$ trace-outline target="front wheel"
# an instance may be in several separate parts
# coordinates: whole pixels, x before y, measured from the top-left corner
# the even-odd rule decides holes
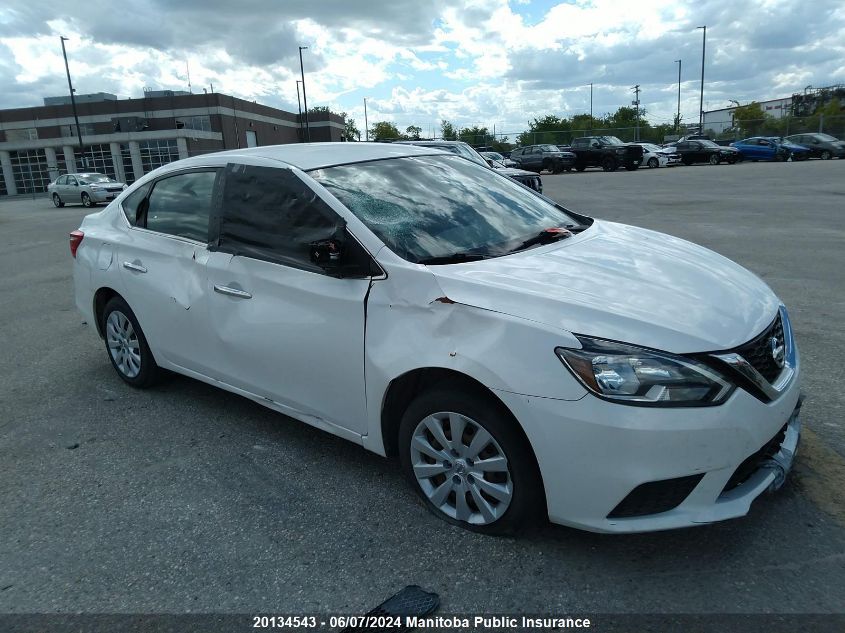
[[[400,460],[404,473],[430,510],[441,519],[464,528],[488,534],[511,534],[527,521],[536,510],[544,507],[542,485],[533,452],[511,416],[490,396],[485,397],[478,392],[455,391],[442,387],[419,395],[407,409],[400,424],[399,439]]]
[[[655,157],[651,157],[647,162],[647,166],[650,168],[656,168],[659,166],[659,162],[657,158]]]
[[[143,388],[151,386],[156,383],[162,372],[157,365],[138,321],[128,304],[121,297],[115,296],[107,304],[102,315],[101,328],[104,335],[107,352],[114,368],[122,380],[134,387]]]
[[[52,201],[55,207],[60,208],[65,206],[65,204],[61,199],[57,193],[53,193],[52,196]]]
[[[89,208],[94,206],[94,202],[91,200],[90,196],[87,192],[83,192],[81,195],[81,201],[84,207],[88,207]]]
[[[712,165],[717,165],[720,163],[720,159],[718,155],[716,154],[711,154],[710,158],[709,159],[709,163]]]
[[[824,160],[828,160],[832,158],[832,153],[828,150],[824,150],[821,154],[821,158]]]
[[[614,158],[609,156],[604,158],[602,162],[602,169],[606,172],[611,172],[617,170],[618,166]]]

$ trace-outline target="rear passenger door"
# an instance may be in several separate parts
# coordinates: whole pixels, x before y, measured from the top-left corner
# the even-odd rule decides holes
[[[208,255],[209,220],[214,203],[219,169],[202,168],[169,174],[131,194],[123,203],[123,210],[132,227],[127,233],[127,238],[117,247],[117,260],[124,289],[124,297],[136,315],[157,360],[165,366],[169,363],[206,375],[210,373],[213,360],[209,348],[206,266]]]
[[[363,249],[345,231],[345,221],[292,170],[275,166],[234,164],[227,165],[219,217],[214,222],[214,241],[208,263],[208,288],[210,300],[211,347],[216,355],[219,380],[264,399],[317,426],[341,427],[358,435],[366,433],[366,410],[364,369],[365,300],[371,281],[369,274],[358,278],[336,278],[310,261],[310,243],[343,235],[347,246]]]

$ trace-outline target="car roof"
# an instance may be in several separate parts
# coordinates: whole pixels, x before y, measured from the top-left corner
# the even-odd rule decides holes
[[[242,157],[249,158],[263,158],[280,161],[305,171],[338,165],[392,158],[438,154],[443,153],[436,149],[417,147],[408,144],[365,142],[322,142],[318,143],[297,143],[246,148],[206,154],[178,161],[179,165],[207,162],[209,158],[221,159]]]

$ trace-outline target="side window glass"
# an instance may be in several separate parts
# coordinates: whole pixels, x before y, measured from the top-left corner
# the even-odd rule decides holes
[[[145,200],[150,188],[150,184],[145,184],[128,195],[121,203],[123,211],[130,225],[135,226],[139,224],[138,221],[142,214],[138,212],[143,210],[140,205]]]
[[[66,176],[61,176],[56,180],[56,184],[58,185],[62,185],[66,184],[67,178]]]
[[[69,176],[67,180],[67,184],[70,185],[76,185],[77,183],[77,181],[75,177]]]
[[[155,183],[149,197],[144,214],[146,229],[177,236],[184,237],[207,243],[210,212],[213,204],[214,183],[217,175],[217,171],[200,171],[180,174],[162,179]]]
[[[322,273],[323,269],[312,263],[310,254],[312,242],[341,237],[346,223],[309,187],[289,169],[232,164],[227,165],[219,223],[217,247],[220,251]]]

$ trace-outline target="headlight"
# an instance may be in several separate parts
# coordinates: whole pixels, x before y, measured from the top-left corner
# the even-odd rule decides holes
[[[100,191],[101,189],[101,187],[99,186],[93,185],[89,188],[93,191]]]
[[[624,154],[626,150],[623,148],[619,148],[615,150],[617,154]]]
[[[655,406],[703,406],[721,404],[735,388],[726,378],[710,367],[689,358],[604,340],[578,336],[583,349],[556,348],[556,353],[566,366],[587,389],[600,397],[621,403]]]

